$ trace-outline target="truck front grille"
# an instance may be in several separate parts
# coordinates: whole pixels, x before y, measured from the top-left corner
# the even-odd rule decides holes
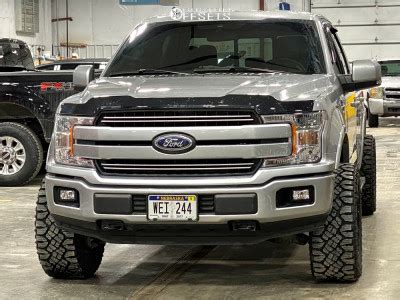
[[[255,111],[250,110],[210,110],[171,110],[161,111],[149,110],[121,112],[104,111],[97,118],[94,126],[74,126],[74,154],[79,157],[90,159],[95,161],[97,172],[103,176],[124,177],[146,177],[150,178],[167,177],[174,177],[178,178],[209,176],[250,176],[256,173],[261,167],[264,160],[269,159],[286,157],[292,154],[292,130],[291,125],[286,123],[268,124],[263,123]],[[172,132],[193,137],[195,147],[189,151],[177,154],[167,154],[160,151],[153,143],[158,136],[165,135]]]
[[[261,163],[260,159],[251,160],[241,159],[227,159],[223,160],[218,160],[98,160],[96,165],[99,173],[103,175],[118,176],[186,176],[229,175],[244,175],[253,174],[259,167]]]
[[[97,120],[97,126],[120,127],[187,127],[192,126],[196,127],[201,126],[235,126],[260,124],[260,121],[256,115],[251,111],[235,110],[237,111],[213,110],[193,110],[189,111],[179,110],[171,110],[155,111],[141,111],[119,112],[105,112],[101,114]]]
[[[400,88],[386,88],[385,91],[385,95],[386,99],[391,100],[400,100]]]

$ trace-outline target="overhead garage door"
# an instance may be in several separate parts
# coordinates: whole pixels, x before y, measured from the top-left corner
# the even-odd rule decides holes
[[[391,58],[400,58],[400,0],[312,0],[312,12],[323,15],[329,19],[339,30],[339,35],[345,48],[347,54],[350,60],[376,58],[376,59]]]

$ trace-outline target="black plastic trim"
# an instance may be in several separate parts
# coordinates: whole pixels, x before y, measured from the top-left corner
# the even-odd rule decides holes
[[[278,222],[260,223],[256,231],[232,231],[231,222],[224,224],[203,224],[185,223],[176,225],[164,223],[128,224],[114,220],[120,225],[118,230],[102,230],[102,219],[95,222],[89,222],[53,215],[58,225],[65,230],[75,233],[100,239],[108,243],[129,244],[176,244],[209,245],[256,244],[273,238],[313,231],[318,228],[322,227],[329,214],[325,214],[305,218],[293,219]]]
[[[60,113],[62,115],[87,116],[99,116],[100,113],[109,112],[134,110],[139,111],[138,107],[143,107],[143,111],[150,110],[165,110],[169,109],[174,110],[180,109],[189,111],[195,109],[208,109],[211,105],[214,109],[227,110],[254,110],[258,115],[289,114],[297,112],[312,112],[314,100],[296,101],[279,101],[271,96],[251,95],[228,95],[223,97],[208,97],[194,98],[190,97],[172,98],[135,98],[128,96],[118,96],[90,99],[86,102],[82,104],[62,103]]]
[[[253,214],[257,213],[258,207],[257,194],[218,194],[214,196],[215,208],[215,215],[236,215],[243,214],[241,215]]]
[[[134,210],[133,205],[132,196],[128,194],[95,194],[93,199],[94,209],[95,213],[100,214],[111,214],[128,215],[132,214]]]

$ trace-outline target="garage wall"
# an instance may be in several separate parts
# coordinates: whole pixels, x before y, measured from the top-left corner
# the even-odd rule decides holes
[[[40,20],[39,25],[39,32],[34,36],[25,36],[16,34],[15,17],[14,0],[0,0],[0,38],[15,38],[20,39],[26,42],[30,45],[43,45],[47,47],[45,48],[50,48],[52,43],[51,34],[51,5],[50,1],[46,0],[39,0],[39,16]]]
[[[398,16],[400,15],[400,0],[312,0],[312,12],[324,15],[338,28],[340,37],[350,60],[359,59],[365,59],[400,58],[400,20]]]
[[[171,7],[147,5],[139,6],[120,6],[118,0],[69,0],[69,15],[74,20],[69,23],[69,38],[70,42],[94,45],[111,44],[119,44],[126,35],[132,30],[133,26],[144,19],[155,15],[166,14],[170,12]],[[257,10],[259,7],[259,0],[193,0],[180,0],[180,6],[186,8],[225,8],[248,10]],[[66,42],[66,33],[65,22],[60,22],[59,29],[59,38],[60,42]],[[65,17],[65,1],[59,1],[59,17]],[[56,44],[56,25],[53,23],[53,43]],[[57,0],[52,0],[53,18],[56,18],[55,1]]]
[[[292,11],[310,11],[310,0],[285,0],[285,2],[289,3]],[[280,1],[282,0],[265,0],[266,5],[265,6],[267,10],[274,10],[278,9]]]

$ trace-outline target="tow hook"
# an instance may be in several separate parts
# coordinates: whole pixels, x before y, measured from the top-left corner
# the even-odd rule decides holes
[[[233,221],[231,224],[232,227],[231,227],[233,231],[242,231],[253,232],[257,231],[259,227],[258,222],[254,221]]]

